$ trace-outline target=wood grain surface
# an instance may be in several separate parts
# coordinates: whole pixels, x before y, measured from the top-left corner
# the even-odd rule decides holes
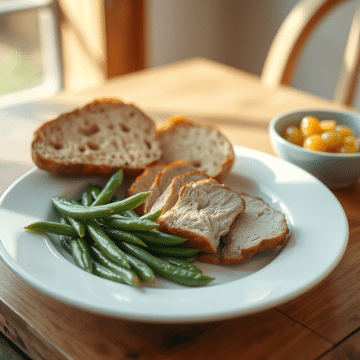
[[[355,184],[347,189],[334,191],[346,213],[350,229],[349,245],[341,262],[325,280],[303,295],[277,308],[245,317],[237,317],[223,321],[192,324],[154,324],[134,322],[97,314],[65,304],[38,291],[17,277],[0,260],[0,330],[34,360],[43,359],[59,360],[68,359],[85,360],[152,359],[272,359],[276,360],[301,359],[359,359],[360,299],[360,179]],[[14,152],[0,148],[0,161],[10,167],[2,167],[2,191],[13,179],[32,166],[27,150],[31,140],[31,131],[45,118],[44,109],[53,116],[64,109],[76,107],[97,97],[116,96],[126,101],[135,103],[160,122],[172,115],[179,114],[206,120],[220,127],[233,143],[273,154],[269,140],[267,126],[272,117],[281,112],[301,107],[338,107],[332,103],[286,87],[271,91],[263,87],[257,77],[223,65],[202,59],[195,59],[180,63],[139,72],[109,81],[104,86],[76,94],[63,93],[53,98],[33,104],[34,119],[24,117],[17,122],[17,131],[23,127],[24,143],[20,143],[11,129],[7,135],[1,135],[7,142],[8,149],[14,148]],[[12,172],[10,164],[19,164],[18,172]],[[304,263],[305,270],[312,265]]]
[[[9,338],[33,359],[64,359],[63,352],[75,359],[124,359],[128,358],[145,359],[210,359],[231,358],[231,354],[241,354],[245,358],[254,359],[261,358],[265,353],[268,359],[313,359],[332,348],[333,344],[301,324],[275,309],[251,316],[237,318],[225,321],[208,323],[171,325],[141,323],[121,320],[92,313],[66,305],[37,291],[17,278],[6,269],[0,269],[7,278],[4,288],[9,287],[8,281],[15,285],[12,290],[12,296],[4,299],[19,310],[18,314],[6,308],[4,302],[0,309],[4,316],[0,317],[2,329]],[[19,298],[27,294],[27,299]],[[27,319],[26,325],[21,319]],[[52,344],[46,339],[52,338]],[[4,289],[0,288],[2,294]]]
[[[334,191],[345,211],[349,224],[349,241],[347,249],[343,258],[337,267],[326,280],[302,296],[280,307],[280,310],[306,326],[307,326],[326,338],[335,343],[340,341],[360,327],[360,282],[358,282],[360,258],[360,179],[348,189],[338,190]]]

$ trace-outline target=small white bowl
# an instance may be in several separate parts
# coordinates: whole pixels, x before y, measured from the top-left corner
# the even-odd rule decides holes
[[[291,143],[282,137],[284,131],[289,125],[299,126],[302,118],[309,115],[314,116],[320,120],[335,120],[338,125],[344,125],[350,127],[353,131],[356,137],[360,137],[360,114],[355,112],[334,110],[302,109],[281,114],[273,118],[269,125],[270,140],[275,153],[281,158],[301,167],[315,176],[331,189],[336,189],[348,187],[360,176],[360,153],[346,154],[331,153],[311,151]]]

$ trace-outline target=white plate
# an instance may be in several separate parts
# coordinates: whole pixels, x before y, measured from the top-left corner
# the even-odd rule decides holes
[[[153,287],[139,289],[105,280],[78,269],[52,239],[45,235],[34,234],[24,231],[23,227],[35,221],[51,219],[55,216],[51,206],[51,196],[74,196],[90,182],[106,180],[82,178],[58,178],[36,169],[32,170],[16,181],[0,199],[0,238],[2,243],[0,255],[9,268],[17,275],[35,288],[62,301],[91,311],[134,320],[154,322],[191,322],[217,320],[254,313],[279,305],[307,291],[327,276],[339,262],[346,248],[348,237],[348,225],[343,209],[333,194],[317,179],[298,167],[267,154],[241,147],[235,147],[236,159],[233,169],[225,183],[234,190],[243,191],[262,198],[277,209],[285,213],[290,232],[286,245],[275,251],[259,254],[246,263],[227,266],[221,266],[202,263],[198,264],[207,275],[213,276],[217,279],[206,287],[188,288],[159,279]]]

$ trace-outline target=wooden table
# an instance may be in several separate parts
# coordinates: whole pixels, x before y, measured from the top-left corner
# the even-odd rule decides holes
[[[305,294],[279,307],[254,315],[216,322],[195,324],[168,325],[137,323],[99,315],[72,307],[35,290],[12,273],[0,261],[0,330],[20,348],[33,359],[97,359],[277,359],[354,359],[360,357],[360,180],[348,189],[333,191],[345,210],[350,226],[350,238],[347,250],[340,263],[327,279]],[[219,126],[233,143],[271,153],[267,127],[272,117],[281,112],[301,107],[340,107],[328,101],[285,87],[274,90],[264,89],[258,77],[201,58],[140,72],[110,81],[99,88],[88,90],[78,94],[60,94],[56,97],[1,112],[2,132],[0,136],[0,191],[4,190],[17,177],[33,166],[30,158],[29,147],[33,130],[45,119],[101,96],[116,96],[127,102],[133,102],[160,122],[171,115],[184,114],[191,118],[204,119]]]

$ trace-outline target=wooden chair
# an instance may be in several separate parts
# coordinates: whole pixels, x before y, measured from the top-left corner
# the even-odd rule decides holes
[[[326,16],[337,6],[342,3],[348,2],[351,0],[301,0],[293,9],[286,18],[279,29],[274,39],[266,58],[261,77],[264,84],[269,87],[276,87],[281,84],[290,85],[292,80],[294,70],[301,53],[303,47],[315,28],[321,21]],[[354,15],[344,55],[342,64],[333,99],[335,101],[345,105],[352,105],[354,98],[359,73],[360,63],[360,5]]]

